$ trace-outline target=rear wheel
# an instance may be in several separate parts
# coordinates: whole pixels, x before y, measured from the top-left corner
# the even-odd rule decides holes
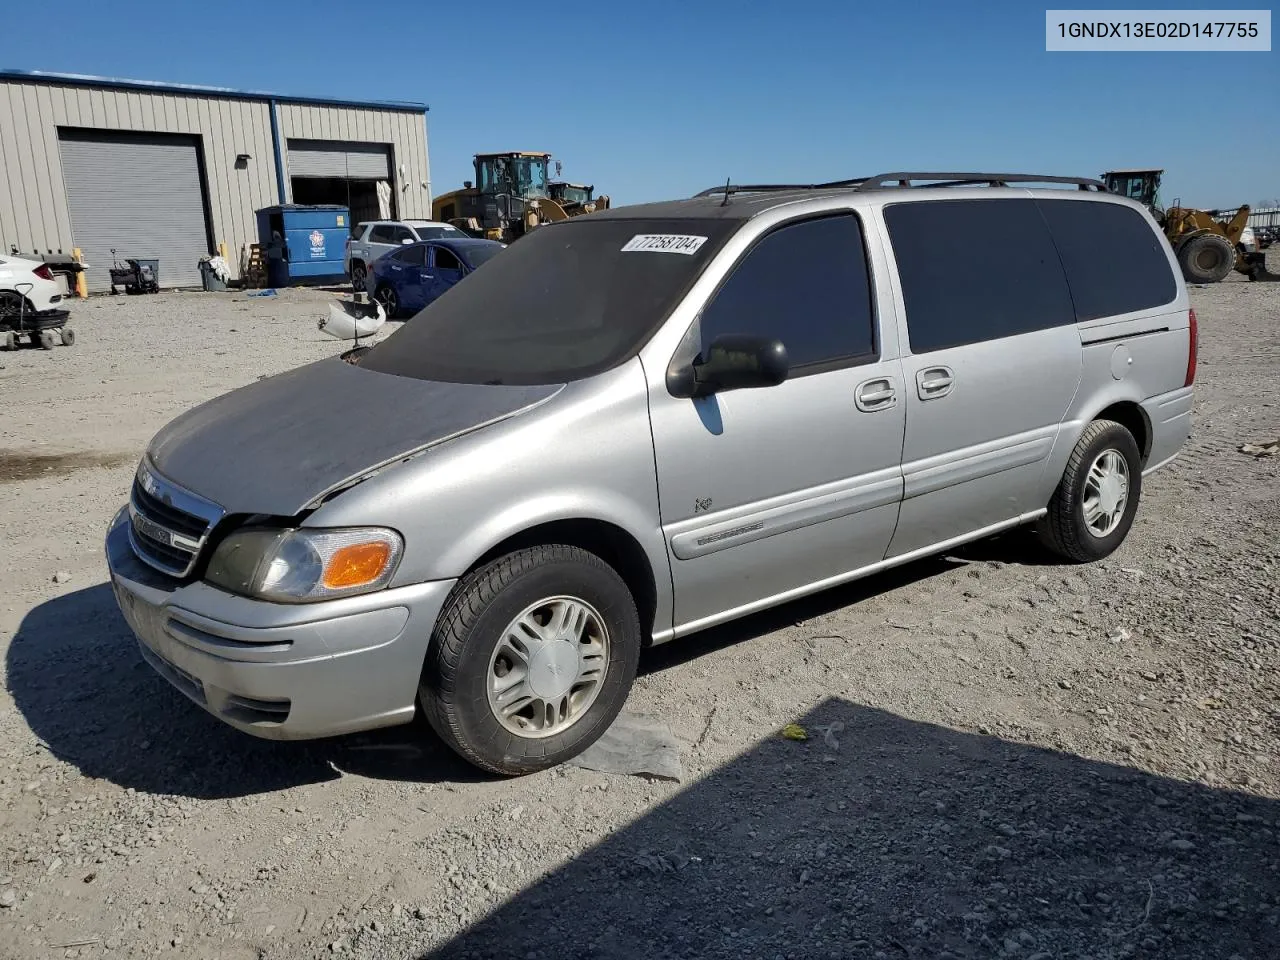
[[[1106,557],[1118,548],[1132,527],[1141,492],[1141,454],[1133,436],[1122,424],[1107,420],[1096,420],[1086,429],[1078,441],[1038,530],[1042,543],[1055,554],[1074,562],[1090,562]]]
[[[47,350],[52,350],[55,344],[55,338],[54,333],[50,330],[44,330],[39,333],[38,341],[41,348]]]
[[[394,318],[397,314],[400,306],[398,295],[393,287],[386,285],[382,285],[375,291],[374,298],[383,305],[385,311],[388,319]]]
[[[580,548],[564,545],[546,545],[513,552],[472,572],[456,586],[436,625],[419,690],[424,712],[435,731],[451,748],[477,767],[504,775],[528,774],[566,761],[593,744],[615,719],[627,697],[637,669],[641,640],[636,604],[622,578],[600,558]]]
[[[14,291],[0,291],[0,326],[17,327],[21,314],[30,312],[30,304],[24,304],[24,299]]]
[[[1178,247],[1177,258],[1185,278],[1188,282],[1205,284],[1219,282],[1226,278],[1234,266],[1236,253],[1231,243],[1225,236],[1209,233],[1204,233],[1191,237]]]
[[[16,334],[13,331],[7,330],[0,333],[0,350],[9,351],[17,350],[18,343]]]

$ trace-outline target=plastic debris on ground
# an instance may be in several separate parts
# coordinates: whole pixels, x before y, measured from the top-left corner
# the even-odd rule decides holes
[[[823,736],[824,744],[830,749],[834,751],[839,751],[839,742],[836,735],[843,731],[845,724],[841,721],[835,721],[828,725],[822,726],[816,728]]]
[[[250,292],[245,295],[249,297],[273,297],[277,295],[276,290],[272,288]]]
[[[795,741],[804,741],[808,739],[808,733],[802,726],[792,723],[783,727],[780,733],[783,738]]]
[[[683,780],[684,774],[680,743],[665,722],[648,716],[623,711],[605,733],[585,751],[567,762],[570,765],[598,772],[628,775],[650,776],[679,782]]]
[[[383,304],[376,302],[369,304],[335,300],[328,304],[328,316],[320,319],[317,324],[320,331],[341,340],[349,340],[361,337],[374,336],[387,320]]]
[[[1244,443],[1239,449],[1240,452],[1252,455],[1257,458],[1261,458],[1280,455],[1280,439],[1267,444]]]

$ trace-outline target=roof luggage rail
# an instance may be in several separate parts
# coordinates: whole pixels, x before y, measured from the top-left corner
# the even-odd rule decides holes
[[[860,192],[881,189],[892,189],[910,187],[970,186],[981,184],[992,186],[1006,186],[1011,183],[1035,183],[1074,184],[1081,190],[1093,190],[1097,192],[1109,192],[1103,182],[1090,178],[1011,173],[953,172],[898,172],[894,171],[862,179],[854,188]],[[937,182],[917,184],[911,182],[920,180]]]
[[[1071,184],[1083,191],[1110,192],[1102,181],[1090,178],[1011,173],[955,172],[890,172],[873,176],[821,183],[789,184],[718,185],[695,194],[695,198],[734,194],[835,189],[852,189],[860,192],[884,189],[968,186],[985,184],[993,187],[1006,186],[1015,183]],[[911,181],[933,181],[925,183],[915,183]]]

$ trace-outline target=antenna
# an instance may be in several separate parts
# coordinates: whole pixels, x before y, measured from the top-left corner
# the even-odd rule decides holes
[[[720,206],[725,206],[729,205],[731,177],[726,179],[724,191],[724,198]]]

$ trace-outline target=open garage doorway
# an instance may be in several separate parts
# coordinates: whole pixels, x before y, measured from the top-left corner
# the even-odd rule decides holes
[[[290,138],[288,142],[288,166],[293,204],[337,204],[349,207],[351,224],[378,219],[395,219],[398,213],[391,169],[391,148],[386,144],[357,142],[302,140]]]

